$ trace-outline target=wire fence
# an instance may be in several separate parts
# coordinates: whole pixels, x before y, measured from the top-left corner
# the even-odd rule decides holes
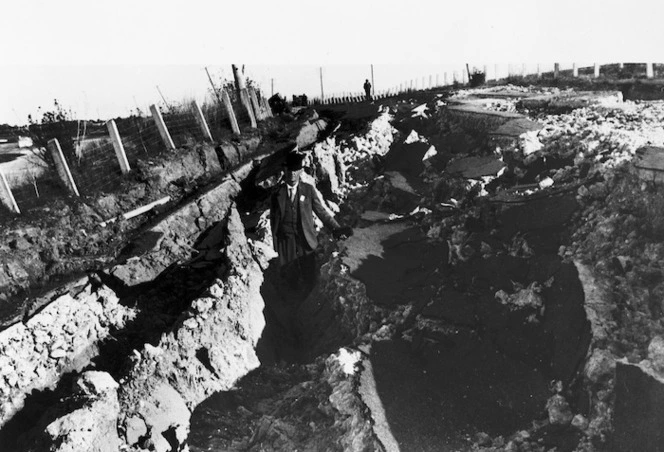
[[[593,63],[554,63],[548,64],[464,65],[443,73],[419,75],[385,89],[373,89],[369,97],[363,92],[341,92],[321,97],[294,100],[293,105],[309,105],[357,103],[383,99],[414,91],[472,84],[474,74],[481,73],[484,81],[506,81],[535,78],[588,78],[593,79],[664,78],[664,64],[631,63],[598,65]],[[107,123],[84,121],[60,121],[31,125],[28,130],[38,148],[45,147],[49,139],[57,138],[73,180],[81,196],[93,196],[99,193],[115,191],[120,187],[125,176]],[[0,170],[5,174],[10,195],[0,183],[0,199],[3,205],[12,207],[7,200],[12,194],[20,212],[51,204],[53,199],[71,194],[71,189],[66,189],[67,183],[55,169],[57,164],[52,152],[45,152],[32,159],[22,159],[24,166],[12,164],[9,169],[4,169],[0,160]],[[158,119],[151,116],[131,116],[114,120],[130,168],[134,168],[139,160],[152,160],[172,150],[157,126]],[[163,127],[167,130],[176,148],[184,148],[209,139],[197,117],[197,107],[187,106],[162,112]],[[222,101],[204,103],[201,110],[213,141],[218,142],[230,139],[233,135],[229,113]],[[242,131],[248,131],[251,117],[237,95],[231,92],[231,106],[233,114]],[[261,105],[269,103],[257,92]]]
[[[147,117],[131,116],[133,117],[116,120],[116,124],[123,143],[128,162],[130,167],[134,167],[138,160],[154,158],[165,150],[164,144],[157,127],[152,118]]]
[[[109,122],[73,121],[59,121],[50,123],[30,125],[25,133],[31,136],[34,144],[30,158],[25,157],[31,152],[16,145],[16,152],[7,153],[11,165],[4,165],[0,159],[0,170],[5,176],[7,187],[0,183],[0,216],[5,216],[13,207],[12,198],[21,214],[38,207],[48,206],[55,199],[72,196],[72,190],[63,174],[63,168],[58,151],[54,152],[52,138],[56,140],[79,196],[94,196],[117,191],[125,178],[118,154],[118,144],[111,135]],[[185,148],[210,140],[207,129],[214,143],[229,140],[234,135],[229,114],[224,105],[217,102],[205,103],[201,109],[207,128],[201,123],[196,104],[161,112],[160,118],[149,116],[132,116],[113,120],[118,133],[124,154],[130,169],[135,168],[139,160],[150,162],[174,150],[162,134],[157,123],[163,120],[163,125],[176,149]],[[238,102],[234,102],[232,108],[242,131],[249,131],[249,114]]]
[[[202,106],[202,111],[211,133],[214,140],[218,142],[229,139],[232,135],[230,119],[224,106],[214,103],[207,103]]]
[[[201,142],[206,140],[201,127],[197,122],[192,111],[184,111],[176,113],[168,113],[163,115],[163,119],[176,147],[181,147],[192,146],[197,142]]]
[[[47,171],[40,174],[30,170],[24,169],[15,171],[8,172],[5,176],[10,186],[16,202],[21,212],[26,212],[37,207],[51,205],[54,200],[69,196],[56,172],[52,171]]]
[[[111,192],[116,190],[120,187],[122,180],[122,174],[120,166],[115,154],[115,150],[109,136],[85,141],[86,145],[82,147],[78,160],[69,165],[80,194],[84,195],[92,196],[99,193]]]

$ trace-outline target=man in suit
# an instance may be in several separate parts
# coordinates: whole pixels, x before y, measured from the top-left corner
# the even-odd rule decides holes
[[[300,179],[303,168],[304,155],[294,150],[287,154],[285,161],[285,172],[283,181],[272,196],[270,207],[270,218],[273,237],[273,245],[278,254],[281,274],[284,279],[293,287],[312,287],[316,280],[317,271],[314,252],[318,244],[313,215],[315,213],[325,226],[331,229],[335,237],[351,236],[352,232],[351,228],[343,228],[339,225],[325,205],[320,192],[310,183]]]

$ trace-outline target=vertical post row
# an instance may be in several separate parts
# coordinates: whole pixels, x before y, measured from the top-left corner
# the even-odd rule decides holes
[[[7,207],[16,214],[20,214],[20,210],[16,202],[10,187],[5,177],[4,173],[0,170],[0,201]]]
[[[203,114],[202,110],[199,105],[197,101],[193,100],[192,103],[192,110],[196,121],[201,129],[205,140],[209,141],[213,141],[213,139],[208,125]]]
[[[650,79],[654,78],[654,70],[653,63],[646,63],[646,75],[648,79]]]
[[[126,174],[130,171],[130,167],[127,159],[123,144],[118,130],[115,121],[112,119],[105,122],[115,151],[116,157],[119,163],[121,170],[122,174]]]
[[[263,115],[258,102],[256,94],[253,88],[249,88],[248,91],[250,100],[254,110],[256,118],[259,121],[264,120]]]
[[[232,104],[229,96],[225,88],[222,92],[222,99],[228,116],[230,121],[232,130],[234,134],[239,135],[241,134],[237,120],[233,110]]]
[[[59,176],[65,186],[69,191],[77,196],[80,196],[78,189],[74,181],[67,163],[65,159],[58,140],[54,138],[48,141],[47,146],[51,153]]]
[[[166,126],[161,113],[153,103],[150,107],[151,114],[154,121],[157,127],[161,137],[164,143],[169,150],[175,149],[174,143]]]
[[[249,99],[249,95],[247,89],[243,88],[240,93],[242,106],[244,106],[249,116],[251,128],[257,128],[257,124],[256,120],[251,103]]]

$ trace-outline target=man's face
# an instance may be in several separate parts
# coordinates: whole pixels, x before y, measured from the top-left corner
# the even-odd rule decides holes
[[[295,170],[287,169],[286,168],[285,179],[287,184],[292,186],[296,185],[299,181],[302,170],[302,169]]]

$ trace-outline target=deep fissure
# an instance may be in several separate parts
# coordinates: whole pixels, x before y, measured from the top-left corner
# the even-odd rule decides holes
[[[215,447],[230,450],[351,449],[352,437],[369,450],[391,449],[390,443],[409,449],[492,447],[525,444],[573,452],[584,433],[570,421],[572,412],[589,419],[597,404],[583,379],[592,338],[581,274],[586,271],[565,255],[579,223],[581,191],[601,178],[579,164],[580,182],[545,191],[547,179],[565,172],[575,157],[528,160],[508,149],[515,136],[493,135],[484,130],[503,120],[438,105],[449,92],[427,103],[431,117],[412,116],[416,102],[395,103],[389,110],[358,114],[344,126],[305,149],[312,157],[320,187],[339,217],[354,228],[354,236],[336,243],[325,229],[319,233],[319,280],[311,292],[287,287],[281,280],[272,253],[266,202],[279,170],[279,153],[268,156],[236,178],[239,191],[224,202],[220,221],[205,219],[209,201],[195,201],[196,240],[176,245],[197,250],[142,282],[131,273],[140,260],[130,257],[153,249],[163,238],[160,232],[146,231],[124,251],[129,258],[123,268],[99,275],[92,292],[111,287],[124,308],[136,308],[139,313],[98,345],[99,353],[84,370],[104,371],[127,387],[145,385],[142,391],[121,390],[121,401],[130,407],[117,424],[131,446],[178,449],[185,442],[192,407],[188,444],[192,451]],[[47,444],[44,426],[57,418],[57,412],[40,420],[39,410],[69,397],[58,409],[67,413],[83,406],[69,388],[79,376],[76,370],[62,378],[58,387],[33,394],[0,434],[26,450]],[[243,304],[261,297],[266,324],[259,335],[242,321],[253,316]],[[387,145],[363,126],[388,117],[392,115]],[[152,409],[169,401],[180,417],[177,423],[158,417],[150,424]],[[39,428],[16,440],[28,422]],[[434,143],[445,151],[431,157],[429,146]],[[323,169],[321,161],[331,155],[337,159]],[[496,158],[496,142],[508,150]],[[156,395],[143,405],[140,394]],[[230,344],[227,353],[215,346],[219,343]],[[203,329],[205,342],[195,335]],[[143,377],[152,374],[157,384]]]

